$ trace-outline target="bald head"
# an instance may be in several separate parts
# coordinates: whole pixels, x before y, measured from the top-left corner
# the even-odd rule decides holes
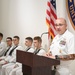
[[[67,27],[67,24],[65,19],[63,18],[57,18],[56,23],[55,21],[55,26],[57,33],[61,35],[62,34],[66,31]]]
[[[63,18],[57,18],[56,23],[59,21],[64,24],[67,25],[66,20]]]

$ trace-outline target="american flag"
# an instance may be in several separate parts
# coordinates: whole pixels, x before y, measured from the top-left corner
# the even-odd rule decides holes
[[[55,25],[54,27],[55,23],[56,18],[57,20],[56,9],[56,0],[49,0],[47,3],[47,8],[46,12],[47,16],[46,17],[46,21],[48,28],[49,35],[47,36],[50,38],[54,38],[56,34]]]

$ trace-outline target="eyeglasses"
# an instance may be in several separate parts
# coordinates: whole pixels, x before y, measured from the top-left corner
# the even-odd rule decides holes
[[[64,24],[55,24],[55,26],[62,26],[66,24]]]
[[[6,40],[6,42],[9,42],[13,40],[8,39],[10,40]]]

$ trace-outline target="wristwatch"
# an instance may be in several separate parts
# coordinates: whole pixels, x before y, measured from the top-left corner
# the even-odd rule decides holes
[[[55,59],[59,59],[61,58],[57,55],[55,55]]]

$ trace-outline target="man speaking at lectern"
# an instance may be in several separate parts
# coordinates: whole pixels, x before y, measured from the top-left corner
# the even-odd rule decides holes
[[[66,20],[63,18],[58,18],[56,21],[55,27],[58,34],[57,34],[53,40],[51,45],[50,48],[49,52],[45,55],[50,58],[59,59],[60,61],[60,65],[56,66],[56,74],[54,75],[72,75],[72,70],[71,72],[70,66],[69,66],[74,59],[75,51],[74,44],[75,46],[74,41],[74,35],[70,32],[68,31],[67,26]]]

